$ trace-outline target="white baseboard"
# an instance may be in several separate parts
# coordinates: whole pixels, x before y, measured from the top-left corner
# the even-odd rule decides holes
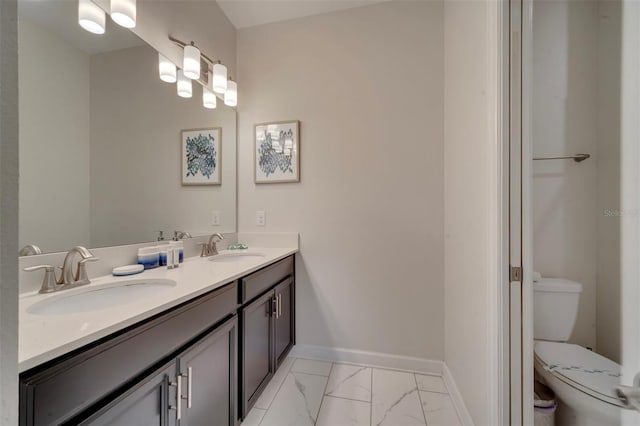
[[[473,421],[467,409],[461,394],[458,389],[452,374],[444,362],[442,376],[454,406],[458,414],[458,416],[462,424],[466,426],[473,426]]]
[[[396,355],[339,348],[325,347],[309,345],[297,345],[292,348],[291,356],[295,357],[316,359],[358,364],[399,370],[403,370],[423,373],[435,375],[442,375],[443,365],[443,361]]]

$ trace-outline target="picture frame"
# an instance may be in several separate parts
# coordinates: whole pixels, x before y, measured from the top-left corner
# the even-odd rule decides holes
[[[255,184],[300,182],[300,121],[295,120],[268,122],[255,124],[254,129],[254,180]]]
[[[187,129],[181,131],[181,147],[182,155],[181,182],[183,186],[196,185],[221,185],[222,147],[222,131],[221,127],[213,127],[215,128]]]

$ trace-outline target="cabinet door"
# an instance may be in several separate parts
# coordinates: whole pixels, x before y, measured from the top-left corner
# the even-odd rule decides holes
[[[241,416],[245,417],[270,379],[273,375],[272,360],[273,348],[272,344],[273,322],[271,317],[273,312],[274,292],[270,291],[242,309],[240,318],[242,334],[241,353],[241,381],[242,385],[241,398]]]
[[[100,426],[98,425],[137,426],[176,426],[175,406],[176,398],[176,388],[169,385],[176,377],[176,363],[172,363],[157,371],[95,414],[80,424],[85,425]]]
[[[181,413],[180,426],[230,426],[235,424],[237,418],[236,401],[236,386],[237,376],[236,372],[237,342],[237,316],[217,328],[179,356],[177,360],[181,384]]]
[[[274,316],[275,320],[275,332],[274,341],[276,366],[279,366],[288,353],[290,348],[294,345],[295,327],[294,320],[295,316],[294,313],[295,301],[294,282],[292,278],[287,278],[286,280],[275,287],[276,308],[276,312]]]

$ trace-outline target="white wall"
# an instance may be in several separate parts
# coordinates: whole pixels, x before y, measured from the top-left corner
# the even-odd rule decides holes
[[[589,347],[614,360],[619,360],[620,304],[619,276],[620,240],[619,217],[606,215],[620,209],[620,146],[620,40],[621,14],[619,1],[533,1],[534,44],[533,137],[534,156],[551,156],[589,152],[593,157],[581,163],[569,161],[534,161],[534,267],[545,276],[570,278],[583,284],[578,316],[571,341]]]
[[[159,230],[164,230],[166,238],[174,230],[183,230],[193,233],[234,232],[236,228],[236,112],[218,101],[218,108],[211,110],[202,107],[202,89],[198,84],[193,84],[193,98],[185,99],[177,96],[175,84],[163,83],[157,76],[158,54],[147,45],[95,55],[91,56],[91,246],[98,247],[153,240]],[[181,186],[181,129],[222,127],[221,178],[222,184],[213,186]],[[211,226],[212,210],[220,211],[220,226]]]
[[[241,93],[239,104],[239,231],[299,231],[302,250],[297,263],[297,343],[380,352],[435,359],[443,359],[443,145],[442,141],[443,99],[443,35],[441,2],[397,1],[240,30],[238,34],[238,59]],[[253,125],[257,122],[299,119],[301,123],[301,183],[257,185],[253,182]],[[255,210],[266,210],[266,227],[255,227]]]
[[[499,223],[500,213],[498,200],[500,144],[498,137],[498,14],[499,2],[461,1],[445,1],[444,6],[444,122],[445,292],[445,362],[452,374],[474,423],[478,425],[498,425],[498,380],[501,373],[497,368],[498,298]]]
[[[18,104],[18,53],[17,4],[16,0],[2,0],[0,4],[0,190],[1,198],[0,221],[0,424],[7,425],[18,424],[18,374],[17,370],[18,350],[18,264],[17,260],[18,240]]]
[[[620,287],[621,265],[621,229],[620,216],[612,212],[621,209],[620,191],[621,179],[620,173],[621,163],[620,139],[621,131],[621,52],[622,6],[620,1],[609,0],[599,2],[598,73],[598,89],[597,196],[598,200],[597,213],[597,284],[596,315],[597,337],[596,346],[599,354],[620,363],[621,345],[621,292]]]
[[[56,251],[90,243],[89,205],[90,201],[89,170],[90,133],[89,129],[90,107],[89,81],[90,77],[90,56],[41,27],[21,19],[19,23],[20,157],[20,245],[36,244],[44,251]]]

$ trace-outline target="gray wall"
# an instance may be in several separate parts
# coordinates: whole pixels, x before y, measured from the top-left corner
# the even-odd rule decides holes
[[[18,68],[17,45],[17,5],[15,0],[2,0],[0,4],[0,197],[1,201],[0,216],[0,424],[12,425],[18,423],[18,375],[17,370],[18,348],[18,270],[17,266],[18,234]]]
[[[441,2],[396,1],[239,30],[238,34],[238,65],[240,70],[239,133],[239,228],[241,232],[300,232],[301,252],[297,266],[297,343],[437,359],[444,359],[443,263],[443,6]],[[255,185],[253,177],[254,123],[300,119],[301,183]],[[255,226],[256,210],[266,210],[266,227]]]
[[[90,89],[90,56],[41,26],[21,19],[19,23],[20,153],[20,245],[36,244],[45,252],[58,251],[78,245],[90,245]]]

